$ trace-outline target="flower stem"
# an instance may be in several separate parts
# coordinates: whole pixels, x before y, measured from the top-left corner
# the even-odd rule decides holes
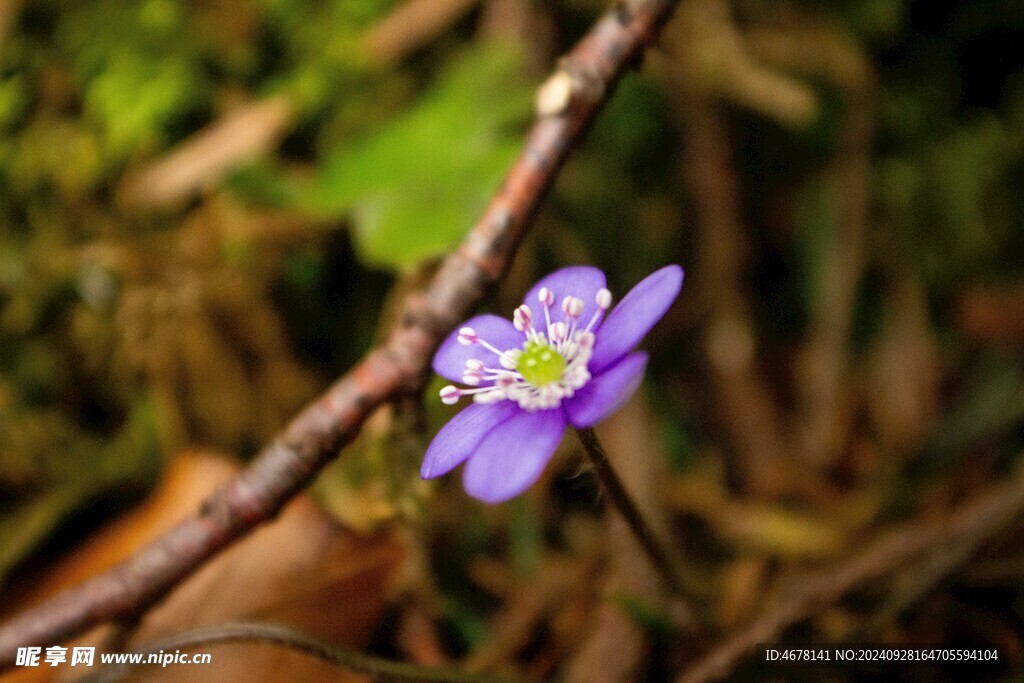
[[[678,562],[659,536],[650,526],[613,468],[604,450],[593,429],[577,429],[584,452],[594,468],[603,488],[611,502],[615,506],[669,588],[677,594],[682,593],[684,584]]]

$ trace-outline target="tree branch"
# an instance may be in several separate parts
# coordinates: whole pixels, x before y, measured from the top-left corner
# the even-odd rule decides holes
[[[524,148],[495,197],[457,251],[448,257],[424,292],[409,296],[402,316],[385,343],[375,349],[303,411],[236,478],[202,504],[200,511],[118,566],[27,611],[0,627],[0,670],[12,666],[18,646],[53,644],[102,622],[125,619],[141,614],[217,553],[275,515],[290,498],[305,487],[345,444],[353,440],[365,418],[377,407],[421,385],[433,352],[444,336],[473,309],[507,269],[533,215],[572,146],[577,143],[622,74],[640,58],[676,5],[675,0],[631,0],[622,2],[600,19],[559,65],[558,82],[567,85],[560,107],[547,107],[527,135]]]
[[[851,591],[874,579],[886,576],[907,563],[926,555],[930,561],[958,546],[966,547],[965,553],[972,554],[983,544],[1024,514],[1024,467],[1007,477],[1007,481],[965,503],[942,519],[928,519],[910,522],[868,544],[849,558],[822,572],[810,575],[794,583],[793,590],[765,608],[760,616],[722,641],[678,677],[675,683],[705,683],[725,678],[759,643],[769,643],[777,640],[786,629],[821,612],[841,600]]]

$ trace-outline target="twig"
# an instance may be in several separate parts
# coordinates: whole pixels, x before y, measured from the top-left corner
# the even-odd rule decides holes
[[[731,469],[739,488],[754,493],[774,493],[780,482],[792,480],[779,474],[786,457],[786,439],[783,418],[767,384],[757,352],[753,312],[744,292],[744,273],[748,247],[740,213],[742,200],[725,125],[710,94],[684,72],[675,70],[665,73],[678,97],[678,108],[685,135],[682,174],[695,206],[699,245],[697,283],[709,311],[705,343],[714,404],[734,455]],[[686,23],[672,32],[680,43],[702,30],[706,3],[686,4]]]
[[[283,625],[257,622],[239,622],[207,627],[184,632],[150,644],[143,650],[143,661],[150,654],[202,647],[223,643],[268,643],[299,651],[354,672],[369,675],[376,681],[425,681],[435,683],[467,683],[508,681],[504,679],[482,677],[479,673],[468,673],[387,660],[362,654],[336,645]],[[107,667],[84,679],[83,683],[111,683],[122,680],[141,664],[120,664]]]
[[[860,624],[847,640],[853,642],[865,642],[871,639],[910,608],[931,593],[939,584],[976,554],[987,539],[983,534],[954,539],[949,543],[936,549],[926,557],[895,578],[887,592],[888,594],[882,605]]]
[[[221,550],[271,518],[354,438],[364,420],[380,405],[422,385],[432,354],[446,333],[462,320],[506,271],[532,217],[573,145],[577,143],[625,70],[636,63],[671,14],[675,0],[631,0],[607,13],[561,62],[560,70],[570,75],[572,85],[563,108],[540,117],[529,132],[522,152],[499,191],[458,250],[446,259],[424,292],[410,295],[403,315],[385,343],[371,352],[293,420],[243,472],[204,503],[200,511],[120,565],[21,614],[0,627],[0,670],[12,666],[18,646],[52,644],[77,634],[94,625],[142,613]]]
[[[118,201],[127,208],[156,208],[173,206],[218,180],[227,169],[257,158],[277,145],[291,127],[296,114],[295,107],[285,96],[277,96],[244,104],[228,112],[206,127],[186,139],[165,154],[124,178],[118,185],[117,192]]]
[[[848,390],[850,369],[848,361],[849,339],[858,288],[866,263],[864,241],[869,221],[869,192],[870,158],[875,116],[873,103],[875,77],[862,50],[834,28],[809,22],[810,26],[801,26],[787,32],[759,30],[747,32],[747,43],[755,54],[775,65],[827,78],[841,88],[846,102],[845,124],[838,140],[838,150],[827,179],[838,214],[834,231],[817,275],[818,294],[812,306],[810,327],[796,389],[800,393],[802,454],[808,462],[827,465],[833,464],[847,439],[852,420]]]
[[[805,127],[818,117],[817,95],[810,85],[764,63],[752,55],[732,15],[734,4],[715,0],[689,0],[679,14],[687,17],[678,24],[681,33],[687,33],[686,40],[670,46],[675,54],[689,56],[681,65],[672,68],[683,78],[691,82],[711,97],[729,101],[773,119],[781,125],[793,128]]]
[[[369,30],[360,42],[361,46],[376,63],[387,64],[397,62],[430,39],[476,4],[478,0],[407,0]]]
[[[577,430],[585,454],[594,468],[603,489],[659,572],[668,587],[678,594],[683,592],[685,583],[681,577],[680,564],[647,522],[611,465],[605,452],[593,430],[588,428]]]
[[[830,569],[801,580],[792,592],[769,607],[753,622],[721,643],[679,677],[675,683],[700,683],[724,678],[757,643],[767,643],[777,639],[785,629],[819,613],[840,600],[850,591],[870,580],[887,575],[909,561],[929,551],[942,552],[951,546],[972,538],[988,539],[1024,514],[1024,468],[1020,468],[1009,481],[965,504],[943,519],[911,522],[875,541],[847,560]]]

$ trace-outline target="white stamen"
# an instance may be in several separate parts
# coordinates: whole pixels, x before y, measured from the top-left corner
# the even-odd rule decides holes
[[[578,320],[582,314],[584,309],[584,304],[582,300],[576,297],[568,296],[563,299],[561,308],[566,317],[570,321],[567,332],[561,335],[561,339],[564,343],[572,339],[575,333]],[[565,344],[559,344],[557,350],[565,355],[563,345]]]
[[[577,318],[582,315],[584,308],[584,302],[577,297],[567,296],[562,300],[562,310],[565,315],[571,318]]]
[[[577,327],[586,308],[583,300],[572,295],[562,298],[560,306],[564,319],[552,323],[550,311],[556,300],[554,292],[544,286],[536,296],[544,309],[544,320],[546,324],[542,331],[535,327],[534,314],[529,305],[524,304],[515,309],[512,318],[514,328],[527,337],[522,348],[499,349],[481,338],[472,327],[462,327],[457,334],[459,343],[466,346],[478,344],[497,356],[499,364],[490,368],[484,360],[473,358],[466,359],[462,379],[468,388],[448,386],[440,391],[442,402],[454,405],[462,396],[471,396],[476,403],[486,404],[513,399],[523,410],[530,411],[557,408],[563,400],[571,397],[591,379],[587,366],[593,351],[595,336],[591,329],[611,305],[611,293],[603,289],[595,295],[597,310],[586,329],[578,331]],[[558,379],[536,386],[527,381],[517,369],[525,349],[531,344],[547,346],[565,360],[565,367]]]
[[[504,356],[510,352],[505,352],[498,349],[488,342],[478,337],[474,336],[475,342],[472,343],[479,343],[481,346],[495,354],[500,358]],[[461,330],[460,335],[461,337]]]
[[[612,293],[607,289],[603,288],[596,293],[595,301],[598,307],[585,329],[588,333],[612,304]]]
[[[528,305],[524,304],[515,309],[513,317],[513,323],[515,328],[519,331],[532,331],[533,327],[533,321],[532,312]]]
[[[479,393],[474,396],[474,401],[481,404],[487,404],[496,402],[506,398],[506,392],[500,389],[492,389],[485,392]]]

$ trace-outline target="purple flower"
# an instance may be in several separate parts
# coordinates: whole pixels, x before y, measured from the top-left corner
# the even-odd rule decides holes
[[[472,396],[474,401],[441,429],[428,448],[420,472],[424,479],[441,476],[467,460],[463,484],[470,495],[490,503],[502,502],[522,493],[537,480],[569,425],[586,429],[617,411],[639,387],[648,359],[647,353],[632,350],[666,312],[680,291],[684,271],[672,264],[653,273],[636,285],[606,317],[612,298],[602,271],[588,266],[569,267],[550,274],[534,285],[510,321],[490,314],[473,317],[443,342],[433,360],[433,369],[444,378],[470,386],[466,389],[448,385],[439,392],[443,403],[454,404],[463,396]]]

